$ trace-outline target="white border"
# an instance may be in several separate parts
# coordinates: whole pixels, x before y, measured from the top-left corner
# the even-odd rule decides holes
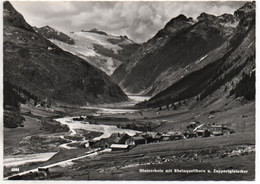
[[[259,81],[260,75],[258,72],[258,68],[259,68],[258,64],[259,56],[258,58],[259,44],[258,34],[259,26],[259,14],[256,10],[256,68],[256,112],[256,122],[255,120],[256,128],[256,150],[257,148],[256,154],[256,165],[255,181],[71,181],[73,180],[65,181],[41,181],[37,180],[29,181],[19,181],[21,180],[13,181],[9,181],[3,180],[3,133],[0,133],[0,160],[1,158],[0,165],[0,183],[6,183],[10,184],[15,183],[15,184],[20,183],[32,184],[51,183],[77,183],[81,184],[86,183],[108,183],[106,184],[119,183],[125,184],[132,183],[151,183],[155,184],[168,183],[197,183],[226,183],[230,184],[237,183],[255,183],[260,181],[259,170],[259,157],[259,153],[257,147],[258,147],[258,140],[260,135],[258,135],[259,129],[258,121],[260,116],[259,105],[259,100],[260,90],[259,92],[260,83]],[[3,132],[3,36],[3,3],[1,3],[0,6],[1,11],[0,12],[1,21],[0,22],[0,56],[1,60],[0,65],[0,82],[1,80],[0,89],[0,105],[1,103],[0,110],[0,132]],[[87,1],[85,0],[47,0],[50,1]],[[196,0],[165,0],[168,1],[198,1]],[[112,1],[110,0],[87,0],[90,1]],[[258,4],[256,0],[256,5],[258,10]],[[145,1],[155,1],[153,0],[142,0]],[[26,1],[24,0],[15,0],[16,1]],[[198,0],[201,1],[210,1],[208,0]],[[26,0],[27,1],[36,1],[34,0]],[[37,1],[46,1],[44,0],[36,0]],[[158,1],[166,1],[164,0],[155,0]],[[130,0],[133,1],[140,1],[138,0]],[[115,1],[121,1],[119,0],[112,0]],[[220,1],[226,1],[224,0],[217,0]],[[240,1],[238,0],[231,0],[234,1]],[[11,0],[9,2],[15,1]],[[128,1],[124,0],[122,1]],[[244,0],[243,1],[247,2]]]

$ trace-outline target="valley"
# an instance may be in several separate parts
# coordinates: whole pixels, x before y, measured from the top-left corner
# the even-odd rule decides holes
[[[52,179],[75,179],[77,180],[90,178],[92,180],[107,180],[125,177],[130,180],[147,180],[144,178],[165,179],[195,179],[192,174],[182,174],[183,178],[179,175],[167,173],[153,177],[148,173],[139,173],[139,169],[159,168],[164,169],[169,169],[173,168],[186,169],[198,168],[196,164],[203,164],[199,168],[210,169],[217,168],[222,169],[226,169],[233,165],[233,159],[246,159],[250,156],[250,162],[246,165],[242,166],[238,165],[232,169],[247,169],[249,173],[238,177],[241,179],[252,179],[254,168],[248,167],[254,163],[254,146],[255,142],[254,125],[254,102],[242,105],[241,107],[214,108],[214,119],[208,119],[212,115],[213,107],[206,110],[191,110],[185,106],[177,110],[169,109],[165,109],[158,111],[158,108],[154,109],[133,109],[134,105],[125,104],[120,103],[117,109],[115,103],[113,107],[102,106],[96,107],[53,107],[53,111],[43,108],[35,108],[29,105],[21,108],[22,114],[26,114],[26,120],[23,127],[12,130],[16,132],[22,129],[19,137],[7,136],[11,134],[10,130],[5,128],[5,151],[4,164],[5,177],[16,175],[10,169],[19,167],[19,172],[26,172],[19,177],[22,179],[51,179],[47,176],[53,176]],[[162,141],[155,143],[139,144],[127,151],[113,151],[102,144],[96,147],[86,147],[86,143],[108,138],[113,134],[121,134],[126,133],[130,136],[143,131],[120,128],[124,124],[136,122],[147,126],[147,123],[155,125],[152,131],[168,133],[179,130],[193,121],[198,121],[202,123],[220,123],[226,125],[234,130],[234,134],[220,136],[218,137],[202,137],[172,141]],[[38,168],[49,168],[49,174],[40,176],[38,173]],[[203,179],[218,179],[217,175],[203,175]],[[222,174],[220,178],[224,176],[227,180],[232,179],[234,175]],[[92,115],[95,117],[89,121],[83,118]],[[236,150],[241,150],[238,155],[235,155]],[[36,129],[32,129],[31,125],[39,127]],[[225,160],[226,164],[219,164]],[[89,171],[90,177],[85,173]],[[245,155],[242,151],[246,148]],[[232,156],[228,156],[227,154],[235,154]],[[183,166],[187,162],[191,164]],[[219,156],[212,156],[213,153]],[[116,157],[121,159],[114,160]],[[82,120],[76,119],[82,117]],[[20,163],[18,160],[24,160]],[[211,158],[207,157],[211,154]],[[25,161],[22,157],[26,157]],[[133,104],[137,101],[132,101]]]
[[[165,18],[157,15],[155,20],[148,20],[146,15],[136,19],[136,13],[129,16],[129,12],[113,14],[117,7],[125,8],[122,2],[55,2],[65,7],[69,6],[75,8],[60,10],[54,13],[58,18],[62,11],[64,20],[43,18],[42,25],[30,25],[9,1],[3,3],[3,97],[3,139],[3,170],[4,180],[104,180],[193,181],[255,181],[256,125],[256,99],[256,49],[255,2],[233,2],[237,7],[231,7],[227,13],[215,15],[201,11],[196,18],[181,14]],[[147,37],[149,31],[143,31],[151,25],[156,25],[156,35],[149,34],[149,40],[137,44],[132,38]],[[167,4],[156,2],[140,2],[151,8],[151,13],[159,7],[167,8]],[[75,31],[63,32],[53,27],[63,27],[61,23]],[[94,21],[97,16],[103,17],[106,27]],[[150,13],[133,6],[141,14]],[[99,7],[104,10],[105,17],[98,11]],[[91,17],[89,22],[78,20]],[[192,9],[194,2],[187,2]],[[211,2],[202,2],[208,5],[212,6]],[[215,2],[221,10],[220,2]],[[50,7],[46,12],[53,13]],[[121,21],[113,23],[118,17]],[[162,27],[162,18],[166,21]],[[32,2],[31,6],[39,6]],[[162,15],[167,15],[160,10]]]

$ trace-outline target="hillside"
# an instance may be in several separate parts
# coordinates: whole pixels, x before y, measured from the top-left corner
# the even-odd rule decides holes
[[[112,75],[113,78],[126,92],[153,95],[155,95],[173,84],[186,75],[197,69],[202,67],[207,61],[203,61],[208,58],[211,51],[216,49],[221,50],[225,47],[223,44],[228,42],[239,22],[238,17],[230,14],[225,14],[217,16],[202,13],[196,20],[180,15],[174,18],[166,24],[166,26],[161,30],[151,39],[147,42],[143,44],[141,48],[130,57],[126,63],[121,65]],[[208,61],[211,62],[210,58]]]
[[[102,31],[95,29],[89,31],[71,32],[69,36],[76,44],[69,44],[59,39],[54,38],[49,36],[50,41],[51,41],[62,49],[67,51],[87,61],[87,62],[103,71],[108,75],[111,75],[114,71],[117,68],[123,63],[125,62],[128,57],[138,49],[140,45],[135,43],[131,40],[124,36],[116,36],[110,35]]]
[[[88,103],[103,103],[118,102],[127,100],[127,97],[124,93],[106,74],[95,67],[92,66],[82,59],[70,53],[66,52],[45,38],[40,35],[26,22],[21,14],[17,12],[9,2],[4,2],[4,34],[3,38],[4,56],[4,81],[14,87],[17,92],[35,101],[50,101],[54,103],[80,104],[82,105]]]
[[[253,100],[255,97],[255,10],[254,3],[248,3],[235,12],[235,16],[239,21],[239,23],[234,31],[234,33],[229,40],[225,42],[218,48],[212,50],[204,57],[196,62],[188,72],[181,77],[173,84],[165,90],[156,95],[146,103],[142,104],[144,105],[151,106],[166,105],[184,102],[187,100],[206,105],[227,101],[228,98],[232,99],[234,97],[242,97],[247,100]]]

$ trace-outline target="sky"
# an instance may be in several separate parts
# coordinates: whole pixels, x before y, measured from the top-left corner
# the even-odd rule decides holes
[[[48,25],[65,33],[74,32],[96,28],[113,35],[126,35],[131,39],[138,43],[142,43],[153,37],[157,32],[165,26],[168,21],[180,14],[183,14],[188,17],[192,17],[195,19],[203,12],[216,15],[220,15],[224,13],[234,13],[234,11],[245,4],[245,1],[202,1],[198,2],[190,1],[163,1],[159,2],[139,1],[126,2],[118,1],[94,1],[96,2],[85,1],[11,1],[16,10],[21,13],[30,25],[40,27]]]

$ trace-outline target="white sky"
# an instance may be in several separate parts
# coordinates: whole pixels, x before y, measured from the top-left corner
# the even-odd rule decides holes
[[[116,1],[112,2],[108,1],[91,2],[85,1],[61,1],[57,2],[53,1],[11,1],[16,10],[20,12],[29,24],[39,27],[47,25],[51,26],[66,33],[72,31],[89,30],[93,28],[97,28],[111,34],[118,35],[126,35],[138,43],[146,41],[152,37],[161,29],[162,29],[169,20],[181,14],[191,17],[196,18],[203,12],[211,14],[218,15],[225,13],[229,13],[233,14],[234,11],[243,5],[245,1],[233,1],[226,2],[222,1],[202,1],[198,2],[188,1],[174,1],[152,2],[120,2]]]

